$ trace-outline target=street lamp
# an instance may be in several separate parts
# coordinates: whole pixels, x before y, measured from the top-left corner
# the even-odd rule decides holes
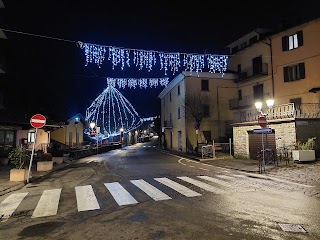
[[[97,146],[96,145],[97,155],[98,153],[98,125],[97,127],[95,122],[91,122],[90,125],[91,130],[92,128],[92,132],[96,126],[96,134],[95,132],[96,136]]]
[[[120,133],[121,140],[121,144],[123,144],[123,135],[124,129],[122,126],[120,129],[121,135]]]
[[[267,113],[263,113],[262,109],[263,105],[264,104],[260,101],[257,101],[255,104],[256,109],[260,112],[261,115],[260,116],[258,121],[261,127],[263,127],[263,128],[267,126]],[[262,131],[262,162],[263,168],[265,171],[265,155],[264,138],[264,134]],[[274,103],[274,99],[267,99],[266,102],[267,106],[269,109],[269,110],[273,107]],[[267,145],[268,147],[268,142]]]

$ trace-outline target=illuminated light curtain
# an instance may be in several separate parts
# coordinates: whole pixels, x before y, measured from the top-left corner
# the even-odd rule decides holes
[[[78,44],[80,48],[84,50],[86,61],[86,66],[90,63],[96,64],[100,67],[105,60],[107,51],[108,53],[107,60],[111,61],[113,70],[114,68],[120,66],[122,71],[125,67],[129,67],[131,66],[130,62],[140,70],[146,69],[150,72],[157,63],[160,62],[160,70],[163,70],[166,76],[169,70],[174,74],[179,71],[179,68],[183,66],[186,71],[194,72],[198,73],[204,71],[206,66],[211,73],[221,73],[223,76],[227,68],[228,55],[203,54],[183,53],[171,53],[148,50],[129,49],[110,46],[106,46],[80,42]]]

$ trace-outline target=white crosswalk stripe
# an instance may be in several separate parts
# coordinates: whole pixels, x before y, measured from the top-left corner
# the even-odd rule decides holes
[[[220,193],[225,192],[213,186],[203,182],[187,177],[177,177],[180,179],[187,182],[192,184],[205,190],[211,192],[216,193]]]
[[[52,216],[57,214],[58,207],[60,198],[61,191],[62,189],[61,188],[59,189],[45,190],[41,196],[41,197],[33,213],[32,218],[42,217],[47,216]]]
[[[95,195],[93,189],[91,185],[87,185],[85,186],[79,186],[75,187],[76,196],[77,202],[77,207],[79,212],[84,211],[100,209],[100,207]]]
[[[191,177],[184,176],[176,177],[184,182],[181,182],[172,180],[166,177],[152,178],[156,181],[186,197],[192,197],[201,196],[202,194],[187,187],[184,183],[188,183],[203,190],[217,194],[221,194],[232,191],[243,192],[262,188],[267,190],[272,188],[274,184],[271,182],[264,179],[257,179],[238,174],[233,175],[220,173],[212,176],[203,175]],[[44,190],[35,208],[31,217],[36,218],[56,215],[61,201],[60,199],[62,190],[61,188],[58,189]],[[77,203],[77,208],[78,212],[94,210],[98,210],[101,208],[97,196],[95,195],[93,187],[91,185],[75,186],[75,195]],[[3,222],[7,221],[17,210],[22,201],[29,197],[27,192],[25,193],[14,193],[5,198],[0,204],[0,221]],[[119,206],[136,204],[139,202],[118,182],[112,182],[110,183],[103,183],[113,198]],[[165,189],[161,188],[161,190],[151,184],[147,181],[142,179],[130,180],[130,182],[155,201],[168,200],[173,198],[165,193]]]
[[[14,193],[9,196],[3,201],[1,202],[0,207],[0,216],[1,222],[6,222],[8,219],[13,213],[17,208],[28,193]]]
[[[201,196],[202,194],[196,192],[184,186],[169,179],[164,177],[165,178],[153,178],[157,181],[169,187],[183,195],[187,197],[190,197]]]
[[[132,183],[139,188],[156,201],[165,200],[173,199],[166,194],[161,191],[145,181],[141,179],[142,180],[131,180],[130,182]]]
[[[131,195],[128,191],[123,188],[118,182],[115,182],[111,183],[104,183],[104,184],[111,194],[119,206],[125,205],[136,204],[138,203]]]

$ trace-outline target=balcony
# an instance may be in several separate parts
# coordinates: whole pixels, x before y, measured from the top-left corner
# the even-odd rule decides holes
[[[230,99],[229,102],[229,109],[231,110],[236,109],[240,109],[250,107],[254,105],[254,100],[252,95],[250,96],[244,96],[240,101],[238,98]]]
[[[288,118],[310,118],[308,119],[315,118],[320,118],[320,104],[316,103],[306,103],[296,107],[295,108],[294,103],[285,104],[274,106],[273,108],[266,111],[268,120],[278,120]],[[243,111],[238,111],[234,113],[233,122],[234,123],[254,122],[258,121],[258,118],[260,114],[255,108]]]
[[[240,72],[238,81],[244,81],[259,77],[263,76],[268,75],[268,65],[267,63],[263,63],[261,64],[257,64],[255,65],[244,69]]]

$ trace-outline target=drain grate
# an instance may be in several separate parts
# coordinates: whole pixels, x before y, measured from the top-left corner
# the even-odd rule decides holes
[[[290,232],[299,232],[306,233],[306,231],[301,225],[293,224],[280,224],[279,222],[279,225],[283,231]]]

